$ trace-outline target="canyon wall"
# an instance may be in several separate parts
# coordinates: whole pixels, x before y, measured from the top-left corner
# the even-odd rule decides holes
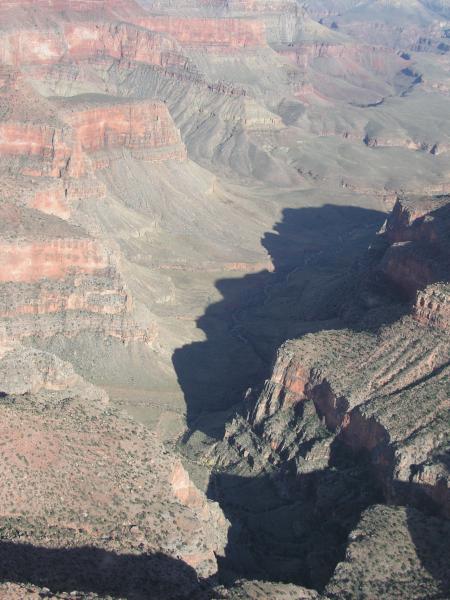
[[[340,329],[323,330],[283,344],[278,351],[271,373],[261,392],[250,390],[243,404],[242,413],[227,424],[224,444],[219,446],[214,453],[218,466],[235,465],[254,473],[273,468],[286,487],[286,493],[294,498],[303,491],[296,488],[295,479],[305,481],[304,486],[315,487],[305,479],[312,473],[331,468],[340,469],[346,464],[369,469],[364,478],[373,480],[387,503],[412,505],[448,517],[450,513],[450,474],[445,456],[448,451],[448,423],[450,407],[446,382],[449,375],[450,342],[448,337],[449,315],[448,271],[449,261],[449,197],[407,198],[398,200],[379,235],[370,260],[360,273],[361,279],[354,291],[349,291],[344,303],[359,302],[358,294],[379,292],[381,284],[389,295],[395,290],[409,293],[406,300],[402,298],[403,318],[367,331],[358,322],[342,323]],[[415,262],[408,260],[404,269],[396,250],[416,243],[423,250],[415,252]],[[440,275],[445,276],[444,282],[432,283]],[[393,310],[388,302],[383,310]]]
[[[183,161],[186,157],[186,151],[179,133],[172,120],[165,104],[157,102],[143,102],[130,104],[104,105],[91,108],[72,110],[62,114],[62,119],[66,119],[67,127],[54,127],[29,123],[0,123],[0,151],[4,157],[10,156],[35,159],[28,166],[26,162],[22,167],[24,174],[38,176],[61,177],[65,174],[74,177],[80,177],[90,171],[107,167],[110,159],[105,155],[99,161],[89,157],[96,152],[119,148],[129,149],[135,158],[143,160],[158,161],[171,159]]]
[[[66,238],[42,242],[35,242],[29,243],[18,240],[10,244],[0,243],[0,251],[3,258],[0,273],[0,283],[13,282],[34,282],[43,279],[62,279],[73,271],[82,274],[92,274],[108,267],[109,263],[108,258],[105,252],[96,241],[83,239],[71,239]]]
[[[172,37],[183,46],[197,48],[202,48],[212,51],[224,49],[255,48],[260,48],[266,45],[264,26],[260,21],[228,18],[215,19],[211,18],[177,18],[169,16],[147,17],[136,22],[149,30],[163,33]]]
[[[399,198],[385,224],[380,236],[388,243],[388,247],[380,264],[380,268],[390,281],[411,299],[415,298],[416,294],[431,284],[448,281],[450,273],[448,261],[449,243],[448,239],[449,209],[449,203],[448,196],[437,196],[426,198]],[[416,303],[419,308],[425,300],[421,297]]]

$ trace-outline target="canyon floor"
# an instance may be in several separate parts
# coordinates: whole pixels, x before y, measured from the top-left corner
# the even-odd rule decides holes
[[[450,598],[450,126],[450,3],[446,0],[137,0],[7,0],[0,4],[0,374],[0,598],[222,599],[443,600]]]

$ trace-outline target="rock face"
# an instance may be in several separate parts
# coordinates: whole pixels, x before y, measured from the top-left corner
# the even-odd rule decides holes
[[[171,53],[181,52],[180,47],[170,39],[127,23],[107,23],[100,26],[91,23],[69,24],[64,27],[64,39],[68,53],[74,60],[82,60],[94,57],[107,56],[121,60],[129,60],[162,66],[167,60]]]
[[[122,572],[123,581],[110,574],[109,590],[116,593],[140,584],[140,592],[155,593],[158,598],[176,591],[171,590],[169,573],[155,571],[151,578],[136,582],[134,578],[141,577],[139,564],[147,554],[149,570],[153,570],[151,556],[160,553],[174,560],[179,557],[204,577],[216,571],[216,554],[222,552],[226,537],[227,524],[218,507],[209,502],[193,484],[179,463],[177,474],[182,473],[182,487],[189,490],[188,496],[180,492],[180,479],[171,468],[172,460],[154,435],[128,418],[121,417],[109,408],[107,394],[82,380],[69,365],[49,354],[12,346],[4,346],[0,360],[0,386],[2,390],[2,437],[9,442],[1,451],[4,486],[0,501],[2,516],[2,580],[13,578],[32,567],[21,562],[21,544],[34,544],[34,552],[42,554],[40,581],[50,583],[55,591],[71,591],[68,586],[84,586],[95,572],[100,579],[87,585],[99,586],[105,574],[94,561],[83,571],[75,556],[84,563],[82,548],[88,544],[101,556],[112,560],[120,546],[119,555],[132,554],[136,561],[129,561],[130,572]],[[61,562],[64,548],[70,563],[70,548],[74,556],[70,582],[62,569],[46,563],[53,551],[57,562],[59,549]],[[186,589],[178,592],[189,598],[199,583],[193,576]],[[11,563],[4,554],[7,542],[17,551]],[[162,518],[166,510],[172,515],[167,521]],[[97,591],[105,593],[101,586]]]
[[[186,157],[185,149],[182,144],[179,132],[174,125],[166,106],[161,103],[141,103],[139,104],[124,104],[119,106],[103,107],[82,110],[68,117],[68,121],[74,130],[75,152],[79,150],[88,154],[107,149],[124,148],[131,150],[133,156],[140,159],[157,160],[166,160],[170,158],[182,159]],[[174,150],[169,149],[173,146]]]
[[[382,260],[381,269],[392,282],[412,299],[418,294],[416,302],[416,313],[419,318],[433,322],[431,314],[435,309],[438,313],[441,308],[440,302],[434,302],[427,296],[435,294],[432,287],[428,293],[424,289],[427,285],[449,281],[449,261],[448,227],[449,221],[449,198],[445,197],[398,199],[383,229],[382,236],[388,241],[389,246]],[[435,321],[439,324],[446,321],[446,286],[442,285],[440,295],[443,312]],[[428,320],[425,311],[426,307],[431,311]]]
[[[192,18],[184,19],[169,17],[148,17],[137,22],[152,31],[165,33],[176,40],[184,46],[205,48],[210,51],[217,51],[236,48],[256,48],[265,46],[264,28],[262,23],[258,21],[232,19],[228,18],[220,19],[198,19]]]
[[[450,315],[449,311],[450,297],[450,290],[448,284],[437,284],[429,286],[423,291],[418,292],[416,302],[414,308],[414,315],[417,320],[422,323],[429,326],[436,326],[448,330],[450,323]]]
[[[52,65],[61,61],[82,60],[105,57],[110,57],[121,60],[131,60],[156,65],[164,65],[165,57],[180,50],[178,45],[172,40],[129,23],[103,23],[99,25],[89,23],[70,23],[65,25],[62,31],[50,30],[46,33],[42,33],[34,31],[15,31],[3,37],[0,52],[0,60],[2,64],[18,67],[25,65]]]
[[[74,102],[46,106],[54,125],[25,121],[23,113],[18,115],[21,120],[0,122],[0,144],[1,162],[7,170],[13,164],[24,180],[19,184],[23,198],[12,201],[14,197],[1,205],[4,237],[1,243],[2,265],[0,276],[1,318],[0,330],[2,338],[22,339],[36,335],[46,338],[62,333],[73,337],[81,331],[96,331],[125,341],[136,340],[147,343],[155,337],[153,323],[138,327],[131,316],[132,298],[119,272],[119,259],[117,247],[112,248],[91,236],[85,229],[69,223],[78,205],[86,200],[93,202],[106,199],[106,185],[94,176],[107,169],[126,154],[133,160],[160,164],[165,161],[186,161],[186,150],[165,103],[153,101],[124,102],[105,96],[86,97]],[[5,97],[12,104],[16,92],[13,83],[9,79]],[[8,174],[4,179],[13,189],[15,181]],[[20,82],[18,88],[19,95],[26,94]],[[15,229],[17,235],[8,234]]]
[[[3,156],[15,156],[42,160],[43,164],[40,170],[32,167],[22,169],[25,174],[34,176],[47,175],[59,178],[66,167],[70,155],[68,146],[64,143],[62,130],[47,126],[18,123],[14,124],[4,123],[0,125],[1,139],[0,148]]]
[[[407,314],[388,325],[382,322],[365,330],[371,318],[341,324],[342,328],[312,333],[285,343],[278,351],[271,375],[261,391],[249,392],[239,415],[227,424],[225,438],[211,450],[212,461],[227,474],[217,478],[217,493],[230,515],[234,514],[232,505],[228,507],[229,477],[267,479],[267,495],[272,484],[275,488],[264,510],[291,515],[298,519],[298,534],[286,528],[272,535],[288,536],[291,545],[310,543],[309,556],[317,552],[311,539],[317,531],[303,515],[308,514],[310,503],[315,506],[314,514],[329,532],[334,518],[323,508],[330,502],[333,515],[354,512],[355,522],[341,539],[337,533],[328,540],[329,547],[342,557],[347,535],[355,525],[360,510],[381,501],[389,505],[403,505],[442,518],[450,517],[450,475],[447,458],[450,445],[448,430],[450,404],[448,394],[450,348],[447,327],[447,283],[429,284],[430,280],[409,276],[409,300],[402,305]],[[413,198],[398,201],[372,248],[370,261],[361,261],[354,290],[346,292],[344,314],[351,314],[347,302],[359,303],[364,295],[405,289],[404,282],[385,269],[387,258],[399,243],[421,244],[432,248],[432,281],[448,267],[448,197],[423,199],[423,204]],[[345,564],[336,566],[336,581],[360,566],[351,542],[345,553]],[[394,570],[386,573],[387,583],[372,581],[374,595],[382,594],[382,585],[393,586],[393,596],[403,597]],[[333,597],[354,598],[350,580],[346,579],[338,592],[333,579],[326,591]],[[247,534],[256,539],[261,553],[265,551],[267,540],[249,518],[245,523]],[[444,591],[449,574],[440,566],[440,575],[433,573],[426,585]],[[374,487],[360,495],[349,492],[353,484],[362,490],[370,480]],[[299,582],[316,577],[321,570],[311,564],[311,569]],[[417,253],[418,272],[429,256],[422,251]],[[416,519],[409,523],[411,535],[415,535]],[[348,484],[350,471],[359,483]],[[400,553],[397,538],[389,542]],[[285,560],[295,560],[286,548]],[[328,561],[334,560],[322,558],[322,569]],[[350,297],[355,289],[360,298]],[[386,304],[384,310],[393,310],[392,305]],[[342,516],[338,529],[346,522]],[[322,486],[327,486],[326,501]]]
[[[0,328],[2,340],[17,340],[36,335],[50,336],[62,331],[72,335],[81,329],[92,327],[106,331],[115,336],[125,335],[126,325],[131,305],[129,297],[117,272],[112,254],[96,240],[91,239],[79,228],[72,226],[53,216],[38,217],[37,212],[2,203],[2,225],[5,231],[16,222],[19,236],[12,240],[4,239],[1,248],[3,259],[0,281],[0,312],[2,321]],[[130,319],[130,334],[134,327]]]
[[[93,274],[107,268],[108,264],[107,256],[100,249],[97,243],[91,240],[80,240],[67,238],[62,240],[56,240],[49,243],[34,243],[28,244],[20,243],[3,244],[0,248],[4,261],[0,274],[0,283],[21,283],[25,282],[32,283],[44,279],[63,279],[70,271],[75,271],[80,274]]]
[[[165,105],[160,103],[142,103],[98,107],[72,112],[66,116],[68,127],[52,128],[45,126],[21,124],[0,124],[0,150],[4,156],[15,156],[37,160],[41,165],[39,169],[33,166],[23,168],[23,174],[35,176],[49,176],[59,178],[66,174],[72,177],[79,177],[91,170],[106,168],[109,163],[107,158],[89,161],[89,155],[102,150],[121,148],[129,149],[135,158],[158,161],[170,159],[183,160],[186,156],[185,149]]]

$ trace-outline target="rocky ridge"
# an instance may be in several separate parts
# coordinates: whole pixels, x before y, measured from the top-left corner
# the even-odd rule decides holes
[[[1,451],[3,490],[0,500],[2,516],[0,552],[2,556],[1,580],[22,581],[25,576],[56,594],[77,589],[97,590],[100,594],[151,593],[164,599],[170,593],[186,598],[201,592],[195,571],[185,568],[184,575],[181,560],[204,578],[216,572],[216,557],[225,542],[226,522],[218,506],[208,501],[194,485],[179,460],[171,457],[154,435],[128,417],[118,414],[111,408],[106,394],[85,381],[66,363],[49,354],[15,345],[3,346],[0,361],[0,377],[3,445]],[[93,559],[96,555],[109,565],[105,570]]]
[[[358,288],[361,295],[366,285],[373,290],[396,285],[408,314],[388,325],[373,325],[368,317],[349,328],[349,306],[345,310],[347,322],[342,329],[312,333],[285,343],[278,351],[271,375],[258,395],[257,389],[248,393],[239,415],[226,425],[224,441],[210,447],[210,458],[216,469],[214,492],[232,521],[236,519],[245,532],[240,543],[248,536],[254,539],[255,557],[265,550],[267,532],[258,530],[250,517],[237,517],[232,481],[266,481],[267,490],[273,485],[277,491],[262,501],[263,510],[297,515],[299,532],[305,537],[316,535],[319,524],[304,522],[301,515],[328,522],[325,531],[344,525],[345,518],[335,516],[353,509],[356,520],[360,510],[369,507],[383,499],[387,506],[414,507],[425,514],[449,518],[450,503],[448,459],[449,385],[450,346],[447,332],[448,230],[447,212],[448,197],[398,199],[372,249],[370,263],[362,263]],[[315,564],[312,554],[318,552],[313,542],[302,543],[295,531],[281,530],[280,537],[287,536],[295,551],[286,551],[286,560],[296,561],[306,545],[309,569],[296,581],[320,587],[320,568],[324,568],[324,583],[327,560],[323,555]],[[333,576],[325,592],[332,591],[331,597],[353,597],[350,582],[356,574],[349,565],[354,562],[360,568],[359,557],[354,558],[351,540],[359,540],[357,532],[350,535],[343,566],[337,566],[334,576],[338,582],[345,572],[349,577],[335,587]],[[406,301],[405,286],[391,273],[398,273],[404,259],[391,250],[406,242],[422,245],[416,253],[418,268],[412,263],[409,268]],[[388,570],[389,585],[366,580],[368,596],[388,589],[392,597],[404,597],[394,574]],[[423,585],[432,593],[445,593],[449,582],[447,570],[436,565],[429,568],[436,577]],[[341,556],[351,529],[357,524],[353,520],[346,532],[336,530],[327,543]],[[424,281],[421,266],[431,252],[436,267]],[[347,487],[352,477],[358,480],[359,494]],[[412,571],[407,577],[408,585],[414,590],[415,576]],[[416,512],[409,508],[413,529],[416,525]],[[401,513],[385,508],[394,520]],[[389,542],[400,553],[398,538]],[[244,512],[247,500],[243,498],[237,501]],[[326,494],[323,487],[326,481],[332,486]],[[328,501],[333,505],[333,514],[327,512]],[[392,268],[385,270],[387,254]],[[372,490],[366,488],[370,479],[373,483]],[[368,531],[363,517],[362,530]],[[424,253],[423,245],[432,249]],[[368,275],[370,283],[362,283]]]

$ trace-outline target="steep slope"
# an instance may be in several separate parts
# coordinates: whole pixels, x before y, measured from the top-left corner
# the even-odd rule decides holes
[[[374,506],[364,513],[357,527],[350,535],[345,561],[339,564],[326,592],[327,598],[354,598],[358,593],[371,598],[387,595],[391,598],[421,598],[442,597],[442,590],[447,590],[449,585],[448,560],[448,545],[445,541],[448,530],[448,523],[433,517],[428,517],[413,508]]]
[[[81,379],[68,364],[49,354],[12,345],[3,347],[0,362],[2,429],[1,463],[2,467],[1,522],[2,539],[0,545],[2,582],[31,582],[54,593],[78,590],[138,598],[151,596],[157,598],[203,596],[196,577],[212,575],[217,569],[215,555],[223,547],[227,524],[217,505],[208,502],[191,482],[180,461],[170,456],[156,437],[127,417],[119,415],[110,408],[106,394]],[[8,594],[8,587],[3,583],[0,593]]]
[[[210,482],[210,495],[220,500],[233,526],[227,549],[231,568],[239,569],[239,561],[247,561],[246,568],[258,574],[258,563],[274,577],[293,578],[296,582],[322,588],[339,560],[343,560],[348,535],[357,522],[360,511],[382,500],[387,504],[413,506],[427,514],[449,518],[449,381],[450,342],[447,330],[448,234],[448,197],[399,199],[366,260],[361,263],[352,287],[344,277],[340,329],[312,333],[285,343],[278,352],[273,370],[262,391],[249,391],[238,415],[226,425],[224,441],[211,445],[207,460],[216,466]],[[400,291],[399,304],[383,305],[382,320],[390,309],[393,323],[380,326],[379,301],[360,312],[354,310],[365,294],[387,294],[394,285]],[[448,570],[435,564],[424,586],[438,594],[448,591]],[[332,597],[356,597],[350,579],[344,579],[344,573],[350,574],[352,568],[344,566],[335,572],[341,591],[331,583]],[[386,566],[385,592],[391,584],[394,597],[402,597],[391,563]],[[422,569],[428,569],[419,538],[415,555]],[[281,556],[264,560],[269,544]],[[412,260],[396,250],[410,244]],[[319,530],[327,540],[327,550],[316,541]],[[400,553],[401,536],[388,541]],[[413,510],[411,527],[422,527]],[[398,309],[402,304],[408,314],[397,320]],[[272,515],[266,524],[261,525],[260,514]],[[260,497],[256,507],[252,501],[256,488]],[[410,574],[408,586],[418,586]],[[381,593],[382,587],[372,587],[373,593]],[[344,556],[350,561],[351,545]],[[367,585],[378,586],[369,577]],[[363,568],[356,557],[356,569]],[[376,533],[383,539],[383,528]],[[372,550],[379,557],[380,549]]]

